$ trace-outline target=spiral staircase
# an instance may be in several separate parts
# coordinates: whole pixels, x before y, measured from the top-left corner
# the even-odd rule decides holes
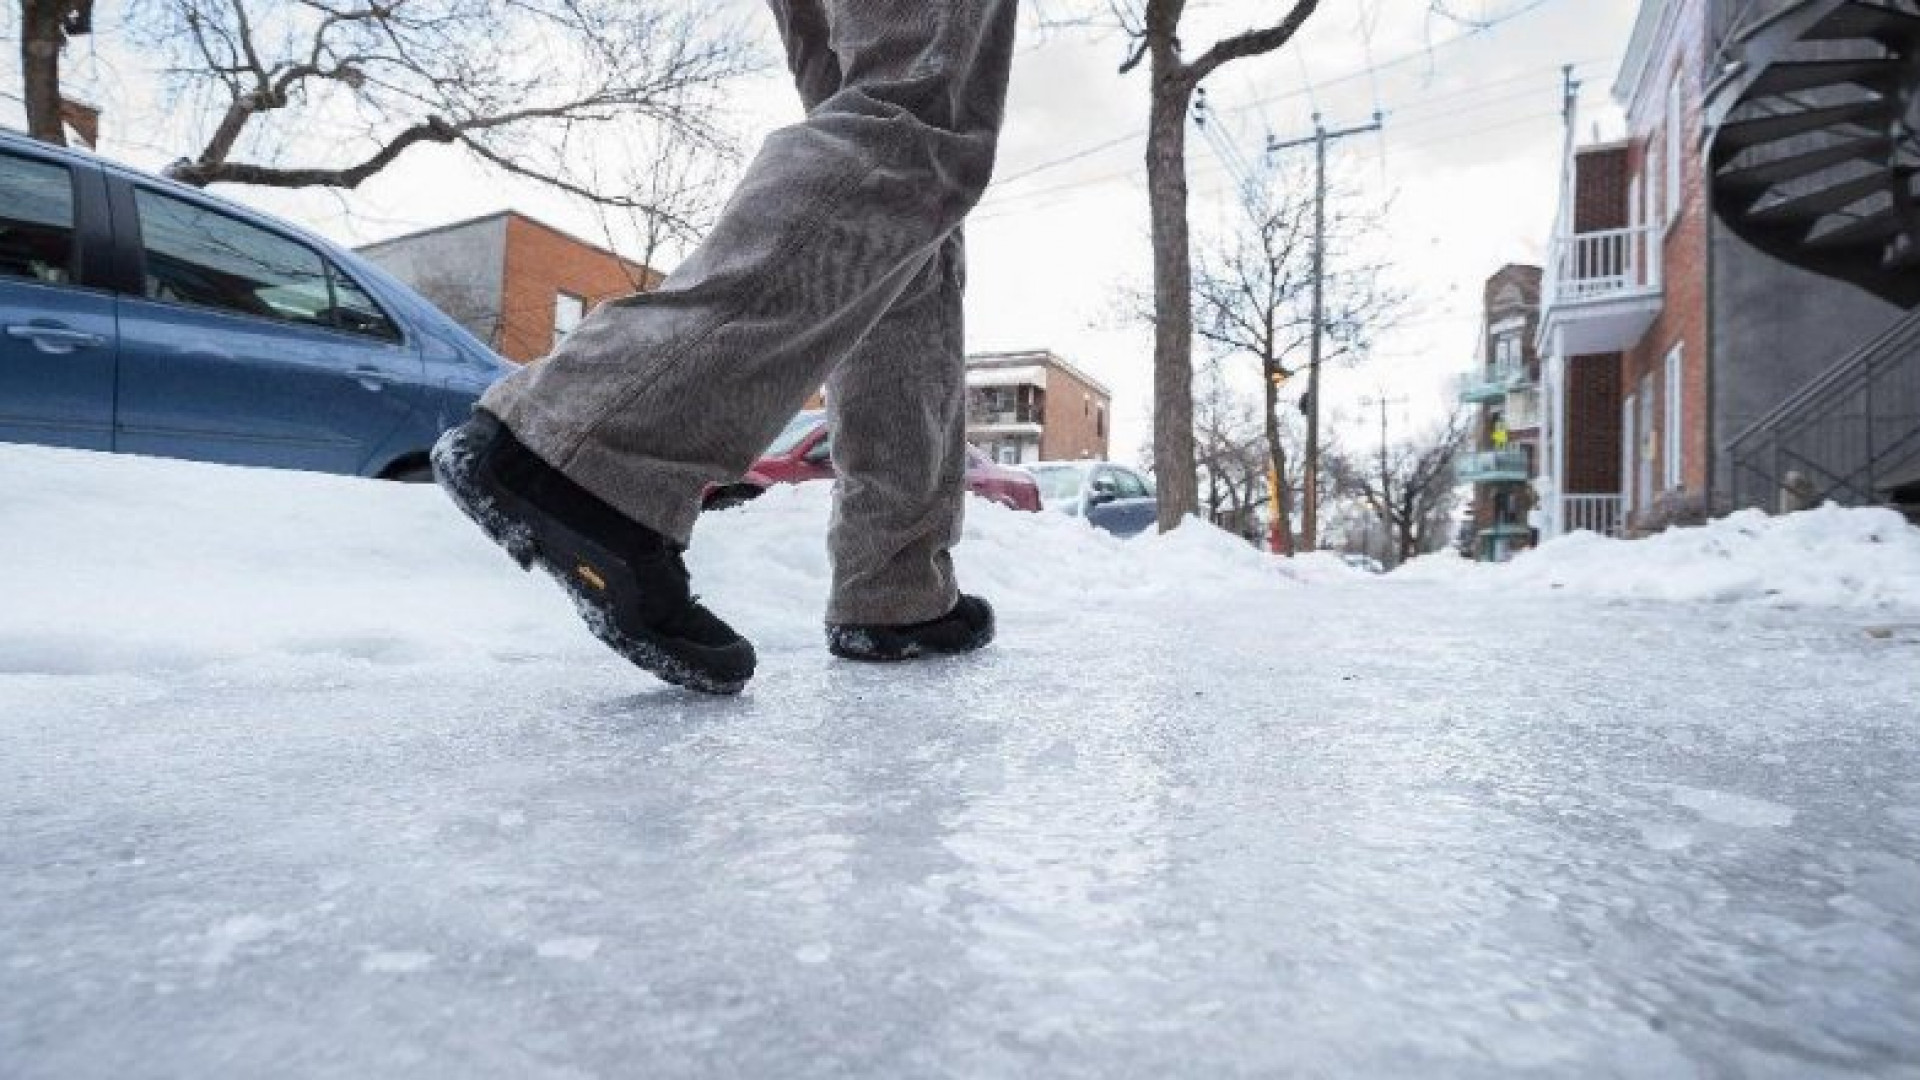
[[[1773,505],[1780,491],[1790,491],[1795,502],[1920,500],[1909,477],[1920,471],[1920,0],[1738,0],[1724,5],[1720,73],[1707,91],[1705,120],[1710,136],[1709,165],[1716,213],[1729,230],[1782,262],[1847,282],[1910,311],[1890,330],[1866,344],[1729,442],[1735,502],[1742,505]]]

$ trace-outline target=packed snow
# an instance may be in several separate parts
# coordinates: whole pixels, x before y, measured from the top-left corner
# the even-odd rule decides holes
[[[1475,564],[1447,551],[1424,557],[1395,572],[1403,580],[1424,579],[1485,588],[1550,588],[1603,598],[1717,602],[1747,601],[1786,607],[1808,606],[1920,612],[1920,531],[1894,510],[1829,506],[1785,516],[1770,516],[1756,510],[1744,510],[1699,527],[1674,529],[1642,539],[1621,540],[1584,532],[1558,538],[1503,564]]]
[[[959,572],[1000,609],[1001,641],[977,657],[889,669],[839,663],[823,650],[825,488],[786,489],[701,522],[690,558],[698,589],[760,647],[761,673],[739,699],[711,700],[663,687],[604,652],[549,583],[519,572],[430,488],[19,447],[0,449],[0,1077],[1077,1076],[1920,1076],[1920,531],[1885,513],[1829,509],[1777,520],[1749,514],[1639,542],[1570,537],[1499,568],[1434,557],[1384,577],[1352,571],[1330,556],[1277,561],[1203,525],[1121,542],[1064,517],[971,506]]]

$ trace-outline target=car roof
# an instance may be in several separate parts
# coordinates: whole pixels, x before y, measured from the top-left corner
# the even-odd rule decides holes
[[[357,268],[368,264],[343,243],[323,236],[292,222],[249,206],[234,199],[148,172],[86,150],[43,143],[11,128],[0,128],[0,147],[24,149],[41,156],[59,159],[68,164],[95,168],[192,200],[203,200],[219,205],[222,210],[275,230],[293,234],[332,253],[343,253],[354,257],[350,260]]]

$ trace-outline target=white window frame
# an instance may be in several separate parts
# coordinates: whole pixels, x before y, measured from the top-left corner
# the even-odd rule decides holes
[[[1622,412],[1622,482],[1623,504],[1630,512],[1639,509],[1640,494],[1636,485],[1638,437],[1637,425],[1638,415],[1638,402],[1636,393],[1628,393],[1623,401]]]
[[[1647,373],[1639,380],[1637,394],[1640,409],[1637,425],[1639,444],[1635,457],[1637,470],[1636,487],[1643,508],[1651,508],[1657,481],[1655,468],[1656,426],[1655,399],[1656,387],[1652,373]]]
[[[1662,209],[1661,174],[1660,167],[1661,145],[1658,139],[1650,139],[1647,146],[1646,157],[1642,164],[1643,194],[1645,213],[1642,222],[1650,228],[1661,219]]]
[[[1682,486],[1683,476],[1684,372],[1683,343],[1676,343],[1665,358],[1665,411],[1662,435],[1665,489],[1676,490]]]
[[[1683,155],[1684,149],[1682,116],[1683,112],[1682,81],[1677,74],[1669,87],[1666,114],[1665,149],[1667,212],[1665,223],[1669,229],[1679,218],[1683,208]]]

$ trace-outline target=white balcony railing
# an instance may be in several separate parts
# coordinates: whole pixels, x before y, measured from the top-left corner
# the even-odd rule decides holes
[[[1559,237],[1554,242],[1543,287],[1543,305],[1539,343],[1547,355],[1576,356],[1622,351],[1634,347],[1662,310],[1661,234],[1654,226],[1635,226]]]
[[[1655,226],[1644,225],[1563,236],[1554,241],[1548,294],[1551,303],[1569,304],[1601,300],[1637,293],[1658,292],[1661,286],[1660,238]]]
[[[1621,495],[1571,494],[1564,497],[1562,532],[1567,533],[1584,530],[1615,537],[1620,537],[1623,523],[1623,499]]]

